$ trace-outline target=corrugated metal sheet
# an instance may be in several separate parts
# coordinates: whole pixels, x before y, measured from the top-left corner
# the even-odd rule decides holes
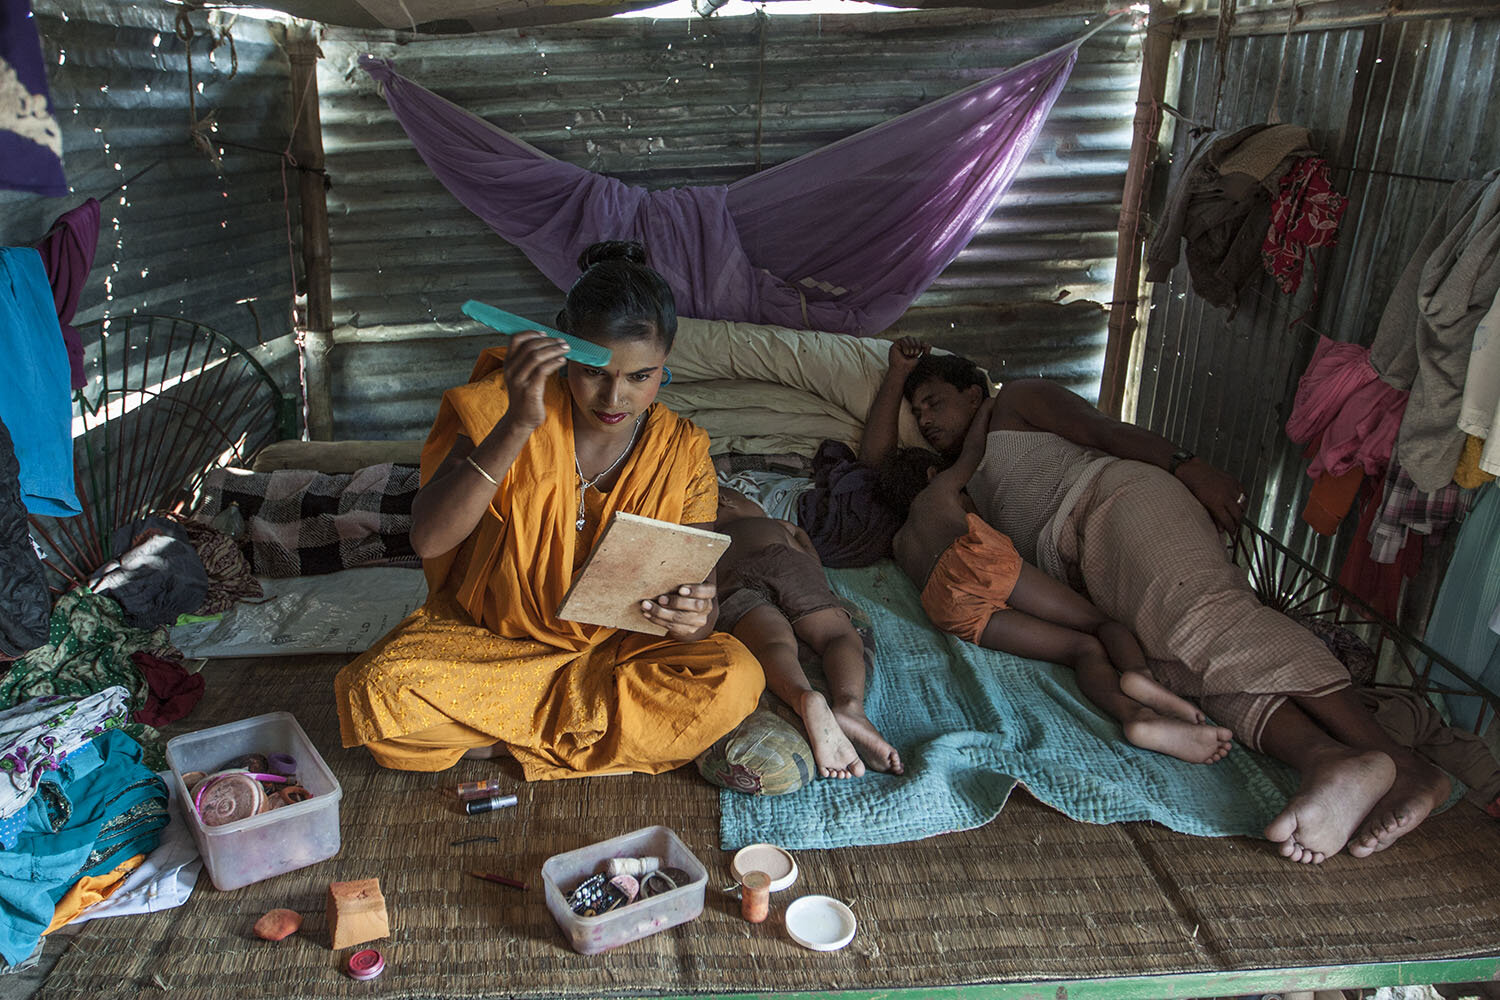
[[[467,297],[490,297],[538,319],[555,314],[561,295],[521,255],[471,216],[433,178],[354,59],[364,50],[395,58],[398,71],[557,157],[649,187],[729,183],[763,166],[785,161],[956,90],[1071,39],[1084,29],[1080,19],[962,12],[693,20],[604,20],[561,27],[392,43],[391,35],[335,30],[324,40],[319,80],[328,169],[336,320],[344,325],[331,358],[336,436],[415,437],[425,433],[442,389],[465,378],[480,341],[463,339],[458,306]],[[1051,374],[1092,395],[1097,390],[1112,283],[1117,221],[1139,73],[1139,32],[1123,20],[1085,44],[1072,78],[1014,186],[975,240],[891,332],[919,335],[977,358],[999,374]]]
[[[171,9],[91,0],[39,0],[34,4],[56,116],[63,130],[64,167],[74,195],[55,200],[14,192],[0,192],[0,242],[26,245],[39,239],[56,216],[90,196],[102,198],[101,232],[94,264],[79,306],[78,323],[133,312],[181,315],[218,329],[243,345],[278,342],[256,352],[288,392],[296,390],[296,371],[290,337],[291,277],[278,151],[286,146],[291,117],[287,61],[264,22],[214,13],[215,24],[228,24],[234,40],[233,61],[227,45],[210,55],[204,37],[193,46],[193,77],[198,117],[216,112],[216,139],[271,150],[271,155],[225,146],[220,168],[190,145],[186,45],[174,33]],[[152,169],[122,191],[105,194],[148,165]],[[198,33],[207,31],[209,15],[199,11],[191,17]]]
[[[1352,523],[1337,543],[1313,535],[1299,519],[1309,483],[1299,449],[1283,433],[1296,387],[1320,332],[1336,340],[1369,344],[1393,286],[1454,180],[1477,177],[1500,164],[1500,108],[1495,102],[1500,20],[1462,18],[1233,39],[1218,124],[1229,129],[1266,119],[1279,75],[1281,120],[1306,125],[1332,167],[1335,187],[1350,196],[1337,247],[1317,254],[1315,278],[1289,298],[1267,277],[1250,286],[1233,318],[1193,295],[1184,265],[1153,291],[1137,420],[1209,457],[1255,487],[1256,520],[1325,569],[1338,567]],[[1209,123],[1214,115],[1215,60],[1211,39],[1182,45],[1180,106],[1189,117]],[[1408,600],[1410,612],[1420,618],[1436,570]],[[1186,157],[1187,130],[1179,125],[1173,150],[1174,180]],[[1446,559],[1428,560],[1440,570]]]

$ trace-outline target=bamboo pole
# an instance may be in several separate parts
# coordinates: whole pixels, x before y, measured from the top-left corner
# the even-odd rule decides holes
[[[1173,20],[1175,12],[1168,3],[1152,0],[1142,54],[1142,66],[1133,129],[1133,139],[1122,198],[1115,275],[1108,327],[1108,338],[1099,394],[1099,410],[1119,418],[1125,412],[1126,390],[1139,322],[1143,233],[1141,224],[1146,205],[1162,119],[1161,108],[1173,41]]]
[[[306,307],[305,326],[298,331],[298,344],[302,356],[304,403],[308,437],[313,440],[330,440],[334,435],[327,356],[332,346],[331,258],[322,137],[317,84],[317,60],[321,55],[311,23],[299,21],[289,28],[287,46],[295,118],[290,147],[297,166]]]

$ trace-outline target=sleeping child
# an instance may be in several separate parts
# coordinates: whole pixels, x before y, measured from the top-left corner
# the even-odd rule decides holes
[[[1228,728],[1210,725],[1197,707],[1170,692],[1151,677],[1141,645],[1126,626],[1110,619],[1084,597],[1021,559],[1011,540],[981,519],[963,489],[982,458],[993,399],[988,399],[972,422],[959,457],[951,467],[938,471],[939,457],[933,452],[913,448],[896,451],[880,465],[878,494],[906,519],[892,541],[896,562],[921,590],[922,606],[936,627],[980,646],[1072,667],[1083,695],[1119,722],[1129,743],[1192,763],[1212,763],[1226,756],[1233,736]]]
[[[718,563],[719,629],[733,634],[760,660],[769,689],[801,716],[820,775],[829,778],[851,778],[865,773],[861,752],[873,769],[901,774],[904,769],[897,752],[865,716],[865,661],[862,641],[844,608],[829,589],[822,565],[806,532],[788,521],[768,517],[759,505],[737,491],[721,486],[716,530],[731,536],[731,544]],[[796,648],[799,637],[821,657],[828,684],[829,698],[812,689],[799,661]]]

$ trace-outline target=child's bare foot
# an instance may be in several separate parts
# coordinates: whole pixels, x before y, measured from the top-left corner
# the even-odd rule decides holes
[[[1323,761],[1304,772],[1301,785],[1286,807],[1265,829],[1264,837],[1279,844],[1281,856],[1302,863],[1320,863],[1343,848],[1361,822],[1391,788],[1396,776],[1396,768],[1390,757],[1378,751],[1357,752],[1349,750],[1329,753]]]
[[[1127,740],[1133,745],[1165,754],[1190,763],[1211,764],[1225,757],[1231,748],[1232,734],[1227,728],[1198,724],[1164,716],[1146,708],[1135,718],[1123,723],[1122,728]]]
[[[826,778],[849,778],[863,775],[865,768],[855,747],[842,729],[840,722],[822,694],[810,690],[803,693],[798,706],[820,774]]]
[[[874,770],[900,775],[904,773],[904,766],[896,749],[888,743],[880,732],[868,719],[861,704],[835,706],[833,713],[841,729],[853,742]]]
[[[1142,671],[1128,671],[1121,674],[1119,683],[1122,691],[1127,697],[1148,707],[1165,716],[1200,725],[1206,722],[1206,716],[1197,706],[1178,696],[1152,678],[1149,674]]]
[[[1435,809],[1446,801],[1452,789],[1451,780],[1443,771],[1412,753],[1397,759],[1395,781],[1389,790],[1367,815],[1349,844],[1349,853],[1356,858],[1362,858],[1387,848],[1402,836],[1414,829]]]

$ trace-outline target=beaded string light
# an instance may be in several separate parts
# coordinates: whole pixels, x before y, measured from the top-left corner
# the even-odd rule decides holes
[[[575,469],[579,478],[578,508],[575,526],[577,531],[581,532],[586,524],[585,492],[610,474],[623,460],[634,445],[644,413],[638,417],[629,440],[619,455],[608,467],[591,479],[585,479],[575,451]]]

